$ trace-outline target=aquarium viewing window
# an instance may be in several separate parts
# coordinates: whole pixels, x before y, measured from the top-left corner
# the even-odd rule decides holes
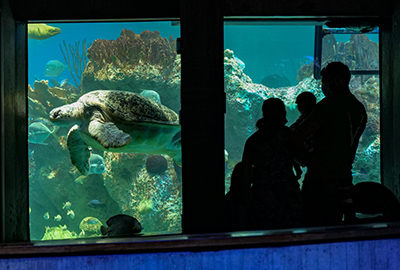
[[[276,97],[282,99],[286,106],[288,126],[298,118],[299,114],[295,105],[295,100],[298,94],[305,91],[312,92],[319,102],[324,96],[320,88],[319,76],[313,76],[315,71],[319,75],[319,71],[331,61],[341,61],[348,65],[353,75],[350,84],[350,90],[365,106],[368,116],[368,124],[361,138],[353,168],[353,184],[366,181],[381,182],[380,161],[380,113],[379,64],[379,28],[365,34],[336,29],[331,29],[320,24],[293,24],[283,25],[253,21],[242,23],[239,19],[233,22],[227,21],[224,27],[224,59],[226,106],[225,131],[225,147],[227,154],[225,181],[225,191],[229,191],[231,176],[233,169],[238,162],[242,160],[244,145],[247,138],[256,131],[256,121],[262,117],[261,108],[263,101],[271,97]]]
[[[180,35],[180,27],[173,25],[171,21],[140,22],[86,23],[28,23],[28,135],[30,239],[36,240],[67,239],[113,235],[111,224],[124,224],[126,220],[118,218],[107,224],[110,218],[122,214],[134,217],[140,224],[130,233],[161,234],[181,232],[182,189],[179,110],[180,106],[180,56],[176,52],[176,40]]]

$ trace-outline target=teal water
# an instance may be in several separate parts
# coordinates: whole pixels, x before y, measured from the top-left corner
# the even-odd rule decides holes
[[[180,36],[180,27],[167,22],[117,22],[113,23],[49,23],[49,25],[60,28],[62,33],[44,40],[28,39],[28,83],[35,91],[29,93],[29,124],[36,123],[30,127],[28,156],[30,167],[30,220],[32,240],[70,238],[100,236],[100,226],[113,216],[119,214],[126,214],[137,218],[143,227],[143,232],[161,234],[181,231],[182,195],[181,167],[166,153],[155,155],[147,153],[114,153],[93,149],[91,175],[83,176],[72,164],[67,145],[67,135],[71,126],[65,127],[55,126],[49,119],[48,113],[54,108],[75,102],[81,95],[96,89],[111,90],[117,89],[137,93],[150,93],[165,106],[178,113],[180,106],[180,56],[175,53],[174,41]],[[296,95],[302,91],[312,91],[320,101],[323,96],[311,73],[298,71],[305,67],[313,65],[315,26],[226,25],[224,29],[225,69],[225,90],[227,94],[226,133],[225,147],[226,151],[226,190],[229,190],[231,172],[236,163],[240,161],[245,140],[255,131],[255,123],[260,116],[260,103],[270,96],[277,96],[283,99],[287,107],[289,121],[293,122],[299,115],[293,105]],[[376,182],[380,182],[379,139],[379,76],[354,76],[351,87],[368,106],[367,110],[372,121],[360,145],[354,169],[355,181],[365,181],[371,174]],[[88,59],[85,87],[74,82],[69,68],[63,68],[66,63],[60,45],[65,54],[64,43],[74,46],[79,43],[79,50],[81,54],[84,39],[87,45],[99,44],[98,56]],[[158,31],[160,36],[150,49],[146,46],[142,51],[133,53],[129,39],[123,44],[111,46],[106,41],[117,40],[124,28],[137,34]],[[45,77],[46,64],[57,59],[61,64],[59,76]],[[71,88],[54,88],[53,82],[60,83],[66,79],[79,90]],[[348,43],[351,35],[335,35],[337,42]],[[372,50],[378,50],[377,35],[367,35],[368,40],[377,45]],[[270,83],[269,87],[264,87],[263,82]],[[366,51],[372,48],[360,48]]]

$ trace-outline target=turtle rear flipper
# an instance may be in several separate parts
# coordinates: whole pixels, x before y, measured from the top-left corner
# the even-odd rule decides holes
[[[68,134],[67,144],[70,154],[72,164],[76,166],[79,171],[84,175],[87,175],[89,172],[89,160],[91,152],[87,144],[83,140],[80,134],[79,127],[78,125],[74,125],[70,130]]]
[[[108,122],[104,124],[96,120],[92,120],[89,124],[88,129],[89,134],[95,138],[104,148],[119,148],[129,144],[132,139],[130,135],[120,130],[114,123]]]

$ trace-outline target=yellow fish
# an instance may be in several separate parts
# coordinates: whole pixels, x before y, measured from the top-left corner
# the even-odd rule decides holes
[[[63,203],[63,207],[61,208],[65,209],[70,210],[72,204],[70,204],[72,203],[68,201],[65,203]]]
[[[42,23],[33,24],[28,24],[28,37],[29,39],[33,39],[42,40],[47,39],[60,33],[61,32],[60,28],[55,27]]]
[[[73,210],[69,210],[67,213],[67,215],[69,215],[73,220],[75,218],[75,214]]]
[[[46,212],[43,216],[44,219],[48,220],[50,217],[49,212]]]
[[[60,222],[62,218],[61,215],[58,214],[58,215],[54,217],[54,220]]]

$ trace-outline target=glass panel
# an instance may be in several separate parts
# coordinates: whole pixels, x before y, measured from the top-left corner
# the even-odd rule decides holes
[[[313,79],[314,57],[314,46],[315,26],[299,26],[225,25],[224,32],[225,50],[224,57],[226,102],[225,143],[227,160],[226,164],[225,191],[229,191],[233,169],[238,162],[242,160],[244,146],[246,139],[256,131],[256,121],[262,117],[261,107],[264,100],[273,97],[282,99],[286,106],[288,126],[292,124],[299,116],[295,102],[297,96],[304,91],[312,92],[319,102],[324,96],[320,87],[320,81]],[[367,126],[361,138],[353,168],[353,184],[365,181],[380,182],[380,118],[379,95],[379,76],[372,75],[353,76],[350,85],[351,92],[365,105],[368,116]],[[378,35],[374,34],[362,35],[333,35],[325,36],[322,49],[322,69],[330,61],[343,61],[353,69],[379,70],[379,52]],[[300,185],[303,178],[299,180]]]
[[[63,239],[106,235],[110,236],[137,233],[158,234],[180,232],[182,205],[181,197],[180,130],[178,113],[180,109],[180,55],[176,55],[176,38],[180,36],[180,28],[168,22],[68,23],[28,24],[28,84],[29,134],[30,232],[32,240]],[[117,216],[120,213],[131,217]]]
[[[314,44],[315,26],[301,26],[287,25],[283,26],[265,25],[225,25],[224,32],[225,53],[224,57],[225,75],[225,90],[227,98],[227,108],[225,126],[225,146],[228,156],[226,167],[226,193],[229,189],[231,173],[234,167],[242,158],[244,143],[249,136],[256,131],[255,123],[261,116],[261,107],[264,100],[270,97],[279,97],[287,104],[288,125],[292,124],[299,116],[294,102],[297,95],[303,91],[313,91],[321,98],[323,93],[318,93],[318,82],[312,78],[312,69],[314,61]]]
[[[338,61],[345,63],[351,70],[379,70],[379,33],[376,29],[372,34],[328,34],[323,37],[322,66],[325,66],[327,62]]]

